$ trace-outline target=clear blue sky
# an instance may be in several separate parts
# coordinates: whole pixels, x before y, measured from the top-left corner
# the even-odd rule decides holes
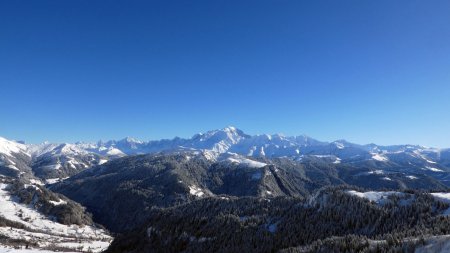
[[[189,137],[198,132],[233,125],[251,134],[263,133],[306,134],[321,140],[346,139],[353,142],[386,144],[411,143],[450,148],[450,0],[313,1],[240,1],[229,0],[187,1],[112,1],[79,0],[31,1],[0,1],[0,136],[29,142],[116,139],[131,136],[146,140],[178,136]]]

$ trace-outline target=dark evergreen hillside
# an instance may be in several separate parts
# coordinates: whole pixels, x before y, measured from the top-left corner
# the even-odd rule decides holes
[[[289,252],[325,252],[379,252],[404,243],[403,239],[409,237],[419,237],[423,235],[450,233],[450,219],[439,215],[449,206],[438,201],[427,194],[410,192],[400,196],[391,196],[380,205],[348,194],[345,189],[329,188],[308,199],[287,197],[279,197],[271,199],[253,198],[210,198],[194,201],[180,206],[163,209],[153,209],[149,211],[149,219],[143,226],[131,232],[126,233],[116,239],[107,252],[111,253],[128,252],[274,252],[285,249]],[[348,243],[352,235],[358,239]],[[374,240],[379,240],[378,248],[374,246]],[[403,252],[401,246],[399,252]]]
[[[352,185],[365,187],[376,190],[381,189],[428,189],[443,190],[447,188],[434,179],[424,176],[419,176],[422,180],[412,180],[399,173],[389,175],[372,173],[370,167],[363,167],[359,168],[345,164],[334,164],[312,157],[301,162],[283,158],[259,160],[268,165],[261,167],[254,167],[241,164],[211,161],[201,154],[196,154],[189,152],[179,153],[129,156],[117,159],[85,171],[61,183],[51,186],[52,190],[63,194],[87,207],[89,212],[93,213],[95,220],[115,232],[122,232],[136,227],[149,218],[149,210],[158,207],[169,207],[187,203],[196,199],[220,195],[242,197],[246,196],[271,198],[279,196],[292,197],[306,197],[319,188],[332,185]]]

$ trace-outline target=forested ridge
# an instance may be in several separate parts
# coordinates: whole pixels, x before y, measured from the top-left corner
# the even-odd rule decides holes
[[[411,240],[407,238],[420,238],[432,235],[448,234],[450,230],[450,218],[440,215],[449,205],[438,201],[427,193],[416,191],[409,191],[400,196],[390,196],[381,204],[350,195],[345,187],[333,187],[321,190],[319,194],[310,199],[286,197],[267,198],[233,198],[223,197],[202,199],[183,205],[170,208],[156,208],[151,210],[150,219],[139,229],[119,236],[113,243],[107,252],[276,252],[282,250],[286,252],[378,252],[386,251],[405,252],[419,244],[420,240]]]

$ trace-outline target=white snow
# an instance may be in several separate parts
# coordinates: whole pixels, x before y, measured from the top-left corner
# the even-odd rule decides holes
[[[73,249],[82,246],[86,251],[89,245],[94,252],[99,252],[105,249],[113,239],[102,230],[91,226],[65,225],[55,222],[44,215],[24,204],[16,202],[6,189],[8,185],[0,182],[0,215],[9,220],[23,224],[27,229],[17,229],[6,227],[0,227],[0,235],[15,239],[33,240],[37,239],[39,246],[44,247],[53,244],[63,247],[62,243],[73,242]],[[58,205],[63,204],[64,201],[53,202]],[[93,249],[92,245],[96,245]]]
[[[7,156],[12,157],[14,153],[25,153],[26,149],[26,145],[12,141],[10,141],[2,137],[0,137],[0,153],[1,153]]]
[[[44,185],[44,184],[41,180],[37,179],[30,179],[30,181],[29,179],[30,183],[37,185]]]
[[[27,146],[27,150],[33,157],[37,157],[50,152],[58,146],[58,144],[53,144],[46,142],[39,144],[32,144]]]
[[[435,172],[445,172],[443,170],[436,168],[428,166],[426,166],[425,169],[428,170]]]
[[[264,146],[261,146],[260,149],[260,153],[259,151],[260,155],[261,156],[265,156],[266,155],[264,150]]]
[[[345,147],[346,146],[342,143],[338,142],[334,142],[335,146],[339,149],[344,149]]]
[[[203,134],[202,133],[195,135],[191,140],[193,141],[187,147],[193,147],[203,149],[207,149],[216,152],[220,153],[224,153],[228,151],[232,145],[236,144],[244,138],[235,127],[226,127],[226,128],[219,130],[208,131],[207,133]]]
[[[336,160],[332,163],[336,164],[340,164],[341,163],[341,159],[337,157],[336,156]]]
[[[359,192],[354,190],[350,190],[346,192],[350,193],[349,194],[362,198],[364,198],[377,203],[381,203],[383,201],[382,200],[386,199],[391,195],[403,195],[403,193],[392,191],[384,191],[386,192],[379,191]]]
[[[260,168],[265,166],[268,164],[252,160],[236,155],[233,156],[226,159],[228,161],[235,164],[243,165],[247,167],[254,168]]]
[[[113,156],[121,156],[126,154],[124,153],[120,150],[116,148],[110,148],[106,153],[106,155]]]
[[[58,149],[53,150],[52,153],[59,154],[70,155],[74,155],[87,154],[88,152],[77,145],[75,144],[70,144],[66,143],[59,146],[58,145]]]
[[[213,161],[214,163],[217,159],[218,155],[218,153],[208,150],[204,150],[203,149],[202,154],[208,161]]]
[[[32,248],[27,249],[23,248],[24,249],[19,249],[11,248],[4,246],[0,246],[0,253],[54,253],[57,251],[53,251],[34,249],[30,249]],[[75,251],[73,252],[64,252],[67,253],[75,253]]]
[[[62,181],[68,178],[69,177],[64,177],[66,178],[54,178],[46,179],[46,184],[54,184]]]
[[[388,177],[384,177],[381,179],[388,181],[392,181],[392,179]]]
[[[375,174],[379,175],[384,174],[384,171],[382,170],[374,170],[367,173],[370,174]]]
[[[332,158],[335,156],[333,155],[312,155],[312,156],[320,158]]]
[[[445,202],[450,203],[450,193],[446,193],[439,192],[435,193],[429,193],[440,200]]]
[[[193,186],[189,186],[189,193],[194,196],[201,197],[205,194],[204,193],[201,188],[197,187],[199,186],[191,185]]]
[[[406,176],[406,177],[412,180],[419,179],[417,177],[410,175]]]
[[[12,165],[7,165],[7,167],[14,170],[19,171],[19,170],[16,166]]]
[[[59,201],[49,201],[50,203],[56,206],[59,205],[67,204],[67,202],[63,200],[59,199]]]
[[[109,161],[106,159],[100,159],[98,164],[101,165]]]
[[[388,161],[388,158],[380,154],[376,153],[372,153],[372,159],[379,161],[386,162],[384,161]]]
[[[425,161],[432,164],[436,164],[437,162],[429,160],[425,158],[424,159]]]
[[[427,157],[422,154],[419,150],[416,150],[412,152],[417,155],[420,158],[426,161],[427,163],[436,164],[436,162],[434,161],[429,160]],[[431,151],[438,152],[434,150],[433,150],[429,150]]]

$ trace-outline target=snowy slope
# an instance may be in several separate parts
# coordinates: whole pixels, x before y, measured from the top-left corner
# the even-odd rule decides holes
[[[22,226],[6,227],[0,227],[0,236],[7,238],[27,241],[31,245],[35,245],[39,248],[58,247],[69,249],[76,251],[80,250],[87,251],[100,252],[109,246],[112,239],[106,232],[100,229],[90,226],[66,225],[55,222],[52,218],[45,216],[29,206],[20,203],[6,190],[9,184],[0,183],[0,216]],[[53,203],[55,205],[63,204],[62,199]]]
[[[6,156],[11,157],[15,154],[21,153],[26,154],[27,146],[23,144],[8,140],[4,138],[0,137],[0,154],[2,154]]]
[[[31,169],[29,165],[31,160],[31,155],[27,151],[27,146],[23,144],[0,137],[0,174],[11,176],[18,176],[25,173],[30,173]]]
[[[59,251],[54,251],[35,249],[31,249],[33,248],[26,249],[24,245],[22,248],[23,249],[17,249],[12,247],[0,246],[0,253],[50,253],[61,252]],[[68,251],[64,253],[75,253],[75,251],[71,252],[68,252]]]
[[[349,193],[351,195],[366,199],[369,199],[367,200],[372,201],[378,204],[382,204],[389,196],[394,195],[403,195],[403,193],[392,191],[375,191],[363,192],[359,192],[354,190],[350,190],[346,192]]]
[[[261,168],[267,165],[266,163],[260,162],[235,153],[233,153],[227,152],[229,153],[220,154],[216,159],[216,161],[227,164],[232,164],[246,167],[251,168]]]

